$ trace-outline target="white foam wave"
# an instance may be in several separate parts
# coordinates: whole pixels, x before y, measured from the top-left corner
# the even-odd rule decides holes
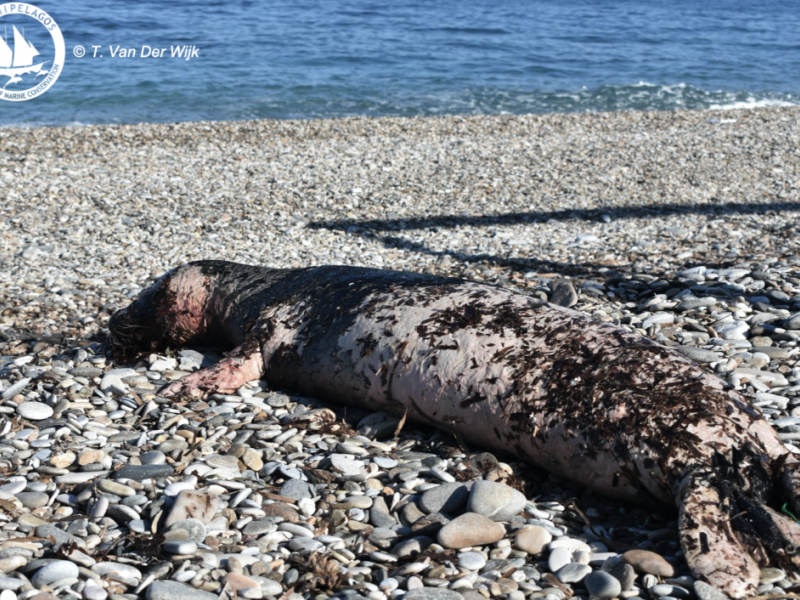
[[[800,102],[793,102],[785,100],[775,99],[761,99],[749,98],[744,101],[734,101],[722,104],[713,104],[709,106],[708,110],[744,110],[771,107],[788,107],[800,105]]]

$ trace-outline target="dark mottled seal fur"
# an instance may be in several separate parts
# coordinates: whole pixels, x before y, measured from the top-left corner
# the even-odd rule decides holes
[[[337,266],[290,270],[279,270],[204,260],[179,267],[144,292],[132,305],[114,315],[109,325],[111,345],[118,354],[203,343],[226,344],[234,349],[230,358],[169,385],[162,394],[201,396],[205,392],[234,390],[247,380],[263,376],[275,385],[331,401],[387,410],[449,430],[472,442],[507,451],[562,476],[574,479],[605,495],[626,500],[677,504],[680,511],[680,537],[692,573],[738,598],[752,592],[759,581],[759,564],[797,565],[800,527],[776,511],[785,500],[798,511],[798,463],[760,414],[736,391],[679,353],[627,331],[593,321],[585,315],[498,287],[456,279],[418,274]]]

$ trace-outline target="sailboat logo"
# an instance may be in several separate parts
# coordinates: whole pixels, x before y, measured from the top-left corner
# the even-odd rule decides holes
[[[0,5],[0,25],[6,17],[18,17],[14,23],[7,23],[3,28],[4,36],[0,36],[0,99],[14,101],[28,100],[40,95],[51,87],[60,74],[64,63],[64,43],[62,34],[50,15],[30,4],[11,3]],[[22,16],[33,18],[33,27],[44,26],[53,41],[55,58],[44,57],[25,33],[25,27],[17,22]],[[42,49],[45,54],[49,55],[51,51],[50,47]]]
[[[39,56],[39,53],[31,42],[25,39],[23,34],[18,30],[16,26],[13,26],[14,42],[14,51],[10,48],[6,41],[0,38],[0,75],[6,76],[11,78],[32,72],[39,73],[45,62],[34,64],[34,57]]]

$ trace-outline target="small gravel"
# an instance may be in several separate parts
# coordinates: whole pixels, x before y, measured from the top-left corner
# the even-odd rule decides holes
[[[484,598],[564,600],[566,587],[578,598],[696,597],[721,600],[720,592],[691,577],[681,554],[675,514],[655,507],[636,507],[606,500],[577,484],[503,456],[465,449],[444,432],[421,431],[391,415],[329,405],[252,380],[234,393],[178,404],[157,395],[162,385],[223,358],[211,348],[191,348],[119,366],[103,354],[107,319],[168,269],[193,259],[218,258],[278,267],[348,264],[454,275],[507,287],[581,311],[675,348],[737,388],[764,414],[790,449],[800,455],[800,211],[798,207],[800,108],[776,108],[751,111],[373,119],[7,129],[0,140],[0,238],[0,500],[3,510],[0,600],[28,599],[43,592],[65,600],[206,600],[235,597],[292,600],[480,600]],[[762,568],[759,594],[776,595],[797,583],[791,575],[774,566]]]

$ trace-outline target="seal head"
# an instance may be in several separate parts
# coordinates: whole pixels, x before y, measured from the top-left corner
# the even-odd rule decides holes
[[[147,352],[176,347],[191,343],[203,343],[207,341],[209,317],[207,310],[212,294],[212,281],[198,266],[181,269],[176,269],[169,272],[152,285],[141,292],[132,304],[114,314],[109,322],[109,342],[113,356],[123,358],[142,352]]]

